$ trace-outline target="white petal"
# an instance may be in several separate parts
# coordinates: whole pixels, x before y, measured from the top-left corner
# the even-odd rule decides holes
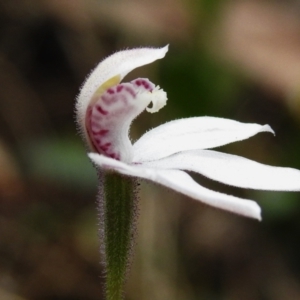
[[[138,165],[130,165],[120,161],[108,157],[97,153],[89,153],[88,155],[93,162],[98,166],[106,170],[109,170],[119,172],[119,173],[131,176],[143,178],[152,180],[150,177],[156,176],[155,170],[151,168],[143,168],[142,166]]]
[[[158,161],[149,162],[144,164],[145,166],[150,167],[173,169],[182,169],[197,172],[214,180],[230,185],[245,188],[280,191],[300,191],[300,171],[296,169],[270,166],[259,163],[239,156],[208,150],[195,150],[176,154]]]
[[[241,215],[261,220],[261,210],[257,203],[251,200],[243,199],[229,195],[213,191],[203,187],[196,182],[186,173],[182,171],[176,170],[160,170],[156,172],[156,178],[149,178],[149,179],[158,183],[166,186],[176,191],[186,195],[192,198],[214,207],[232,212]]]
[[[273,132],[269,125],[249,124],[227,119],[210,117],[197,117],[193,118],[175,120],[159,126],[151,130],[145,134],[133,145],[134,153],[133,162],[141,162],[155,160],[177,153],[181,151],[212,148],[243,140],[248,138],[260,132]]]
[[[257,203],[251,200],[243,199],[232,196],[209,190],[201,186],[197,183],[185,172],[177,170],[169,170],[145,168],[139,165],[131,166],[107,157],[94,153],[90,153],[89,156],[95,164],[108,169],[112,169],[121,173],[150,180],[165,186],[199,201],[214,207],[222,209],[245,216],[261,220],[261,211]]]
[[[143,48],[120,51],[108,57],[101,62],[96,67],[87,78],[81,89],[80,93],[77,98],[76,109],[78,123],[81,129],[84,130],[84,121],[87,108],[93,96],[97,89],[108,81],[116,76],[116,80],[113,80],[114,85],[119,83],[127,74],[136,68],[154,62],[155,60],[163,58],[168,50],[168,46],[161,48]]]

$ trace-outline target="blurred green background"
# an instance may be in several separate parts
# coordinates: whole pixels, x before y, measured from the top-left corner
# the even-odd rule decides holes
[[[0,0],[0,300],[87,300],[102,299],[102,282],[97,226],[96,198],[97,188],[96,174],[89,161],[74,122],[74,100],[84,79],[93,67],[106,56],[120,49],[142,46],[163,46],[170,43],[170,51],[164,59],[134,71],[126,78],[147,77],[167,91],[169,99],[167,106],[156,115],[142,114],[132,125],[132,136],[135,140],[147,130],[172,119],[205,115],[224,117],[246,122],[269,123],[276,132],[276,137],[264,133],[247,141],[223,147],[219,150],[244,156],[268,164],[300,168],[300,4],[298,0],[291,1],[143,0]],[[300,299],[300,193],[283,193],[252,191],[229,187],[195,176],[205,186],[239,196],[256,199],[263,209],[263,222],[258,222],[213,209],[161,187],[150,183],[142,184],[137,244],[126,291],[126,300],[267,300]]]

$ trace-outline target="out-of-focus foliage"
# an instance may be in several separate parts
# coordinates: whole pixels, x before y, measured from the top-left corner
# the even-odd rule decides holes
[[[167,91],[169,99],[168,104],[159,114],[151,115],[145,113],[132,125],[132,135],[134,139],[151,127],[176,118],[204,115],[220,116],[247,122],[269,123],[276,132],[276,138],[263,134],[243,143],[233,144],[221,149],[266,163],[300,168],[300,99],[299,95],[300,69],[300,12],[296,1],[279,1],[155,0],[151,1],[141,0],[42,0],[0,0],[0,300],[79,300],[102,299],[101,266],[99,262],[96,203],[97,177],[88,160],[74,121],[74,101],[79,88],[87,74],[104,57],[119,49],[144,45],[159,46],[170,44],[170,50],[165,59],[135,71],[127,78],[147,77]],[[263,222],[259,223],[213,209],[149,183],[142,186],[141,194],[139,232],[134,260],[127,288],[127,300],[191,300],[202,299],[261,300],[300,299],[300,217],[300,194],[246,191],[217,184],[199,176],[195,176],[203,185],[257,200],[263,206]]]

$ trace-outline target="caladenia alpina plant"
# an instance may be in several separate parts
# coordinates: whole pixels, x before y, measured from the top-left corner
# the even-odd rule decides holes
[[[186,171],[196,172],[222,183],[243,188],[279,191],[300,191],[300,171],[295,169],[269,166],[241,157],[210,150],[216,147],[247,139],[261,132],[274,132],[269,125],[249,124],[227,119],[211,117],[197,117],[175,120],[159,126],[149,131],[133,144],[129,138],[129,129],[132,121],[145,110],[153,114],[166,105],[167,96],[164,91],[145,78],[139,78],[127,83],[120,82],[133,69],[153,62],[164,57],[168,50],[167,46],[162,48],[143,48],[120,51],[103,60],[90,74],[84,84],[77,99],[76,108],[78,126],[88,149],[88,154],[97,169],[99,180],[99,213],[101,227],[100,234],[105,272],[105,287],[106,299],[113,300],[123,299],[123,291],[135,233],[137,189],[139,179],[145,179],[158,183],[206,204],[244,216],[261,220],[261,210],[257,203],[252,200],[240,198],[207,189],[194,181]]]

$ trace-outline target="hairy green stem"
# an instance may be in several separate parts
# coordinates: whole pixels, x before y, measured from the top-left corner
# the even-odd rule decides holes
[[[137,180],[130,177],[123,176],[114,172],[108,172],[103,175],[102,180],[104,189],[102,193],[100,191],[100,219],[102,227],[101,239],[105,263],[105,276],[106,282],[105,286],[106,300],[119,300],[123,299],[123,291],[130,259],[135,232],[136,208]]]

